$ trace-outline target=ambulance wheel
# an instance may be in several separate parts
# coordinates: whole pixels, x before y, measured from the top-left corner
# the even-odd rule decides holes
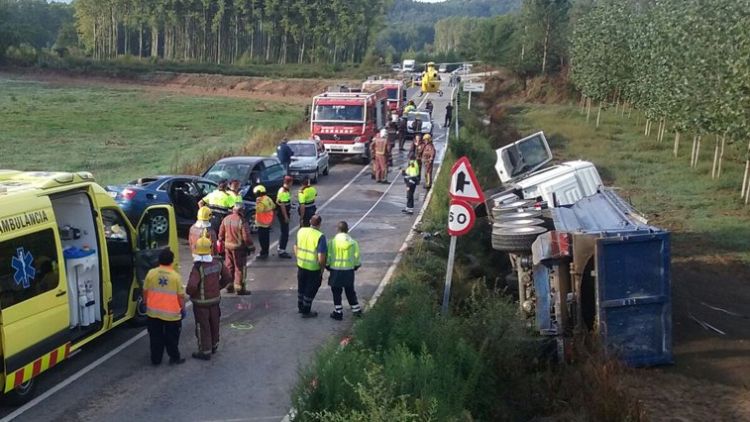
[[[6,399],[8,403],[12,405],[17,406],[21,405],[31,400],[35,395],[36,385],[35,378],[33,378],[21,384],[17,387],[6,394]]]

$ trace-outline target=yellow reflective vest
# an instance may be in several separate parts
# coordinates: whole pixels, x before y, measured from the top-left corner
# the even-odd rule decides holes
[[[347,233],[338,233],[328,244],[327,266],[332,270],[342,271],[349,270],[353,270],[361,265],[359,244]]]
[[[323,233],[318,230],[311,227],[302,227],[297,233],[296,253],[297,257],[297,266],[300,268],[311,271],[317,271],[321,269],[318,259],[318,244]]]
[[[218,190],[214,190],[214,191],[205,196],[203,200],[207,205],[218,207],[229,208],[233,207],[235,202],[234,197],[227,192]]]
[[[298,200],[300,204],[306,205],[310,205],[314,204],[317,196],[317,190],[312,186],[301,188],[298,194]]]

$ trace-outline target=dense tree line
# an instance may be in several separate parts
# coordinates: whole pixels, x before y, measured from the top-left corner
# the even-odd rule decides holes
[[[363,59],[389,5],[389,0],[75,0],[76,23],[84,45],[95,58],[110,58],[125,54],[143,57],[148,56],[174,60],[208,62],[220,64],[235,63],[242,60],[279,63],[298,62],[358,62]]]
[[[428,3],[409,0],[395,0],[387,16],[387,26],[377,36],[376,49],[381,55],[399,59],[405,52],[412,57],[418,52],[432,53],[437,52],[433,47],[436,35],[435,25],[439,20],[451,17],[488,17],[505,14],[518,9],[522,0],[449,0],[438,3]],[[445,55],[446,51],[440,51]]]
[[[50,48],[55,46],[61,33],[64,37],[75,36],[73,25],[73,8],[69,5],[58,3],[49,4],[44,0],[0,0],[0,60],[11,46],[18,46],[22,44],[26,44],[34,48]],[[69,41],[66,37],[65,41]]]
[[[750,127],[750,116],[747,112],[750,87],[750,0],[714,0],[708,5],[702,0],[662,0],[658,2],[647,2],[636,0],[601,0],[594,3],[576,24],[572,39],[572,80],[585,96],[595,101],[625,102],[642,110],[651,121],[659,121],[659,135],[663,136],[667,121],[677,133],[687,131],[698,134],[720,134],[736,139],[744,138]]]
[[[457,52],[461,56],[509,67],[522,76],[528,76],[547,73],[564,68],[567,64],[569,23],[576,10],[569,0],[523,0],[520,9],[516,13],[488,18],[453,17],[440,20],[435,24],[435,53]]]

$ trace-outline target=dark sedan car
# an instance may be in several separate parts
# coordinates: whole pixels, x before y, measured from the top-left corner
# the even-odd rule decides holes
[[[198,209],[198,201],[217,188],[217,183],[211,180],[197,176],[169,175],[158,176],[141,178],[122,185],[107,186],[106,189],[110,195],[123,210],[131,221],[135,225],[145,209],[153,205],[162,204],[171,204],[174,208],[178,226],[182,229],[187,228],[195,222]],[[254,201],[245,201],[245,210],[250,216],[254,210]]]
[[[254,202],[255,200],[252,190],[256,185],[261,184],[265,187],[269,196],[275,199],[276,194],[283,183],[285,172],[278,159],[273,157],[241,156],[223,158],[218,161],[204,173],[203,177],[218,182],[222,180],[239,180],[242,186],[240,192],[245,200]]]

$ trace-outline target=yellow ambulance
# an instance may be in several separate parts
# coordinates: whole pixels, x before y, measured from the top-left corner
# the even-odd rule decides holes
[[[0,171],[0,341],[3,363],[2,380],[3,390],[8,400],[18,405],[33,397],[35,377],[65,359],[89,341],[129,320],[139,321],[145,318],[141,297],[142,280],[149,269],[156,265],[158,254],[168,246],[177,254],[178,248],[175,216],[171,205],[157,205],[146,209],[135,229],[107,192],[97,184],[90,173]]]

